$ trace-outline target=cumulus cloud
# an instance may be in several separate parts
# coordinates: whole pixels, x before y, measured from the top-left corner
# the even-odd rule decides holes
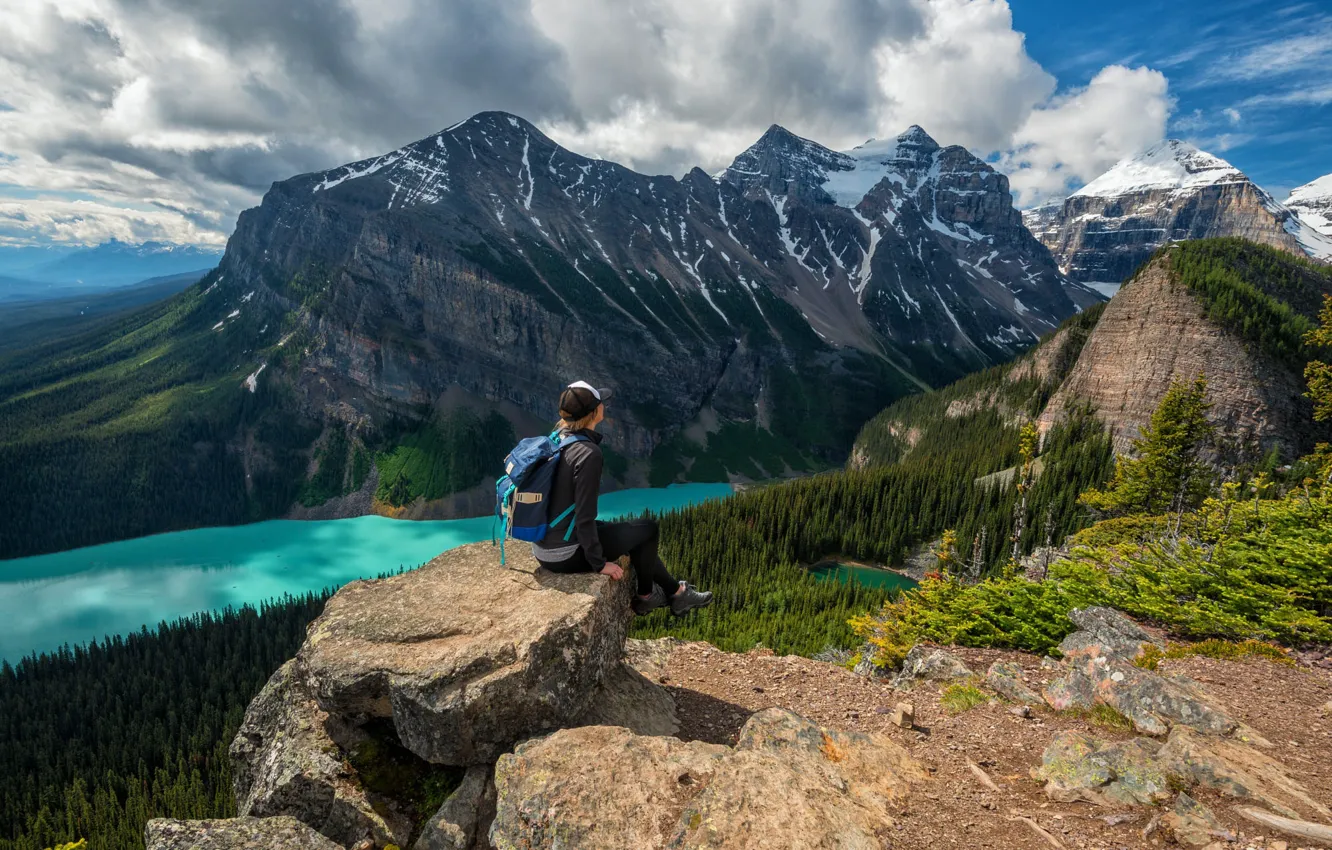
[[[6,211],[21,210],[32,238],[87,241],[127,233],[174,241],[221,242],[241,209],[254,203],[272,181],[392,149],[484,109],[503,109],[527,116],[569,147],[657,173],[721,167],[774,122],[838,148],[921,124],[941,141],[1001,156],[1024,200],[1059,191],[1060,181],[1080,180],[1161,135],[1170,104],[1163,76],[1147,69],[1106,68],[1084,90],[1056,95],[1056,80],[1028,55],[1005,0],[283,0],[35,0],[0,8],[0,77],[8,81],[0,114],[0,184]]]
[[[1163,138],[1172,107],[1166,78],[1160,71],[1111,65],[1101,70],[1085,88],[1057,96],[1032,111],[1014,134],[1012,149],[1003,155],[999,166],[1010,174],[1013,187],[1025,204],[1064,194],[1071,183],[1087,182],[1128,154],[1138,151]]]

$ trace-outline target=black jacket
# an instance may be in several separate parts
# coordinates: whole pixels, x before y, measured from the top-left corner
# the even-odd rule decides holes
[[[542,549],[557,549],[577,543],[590,564],[599,568],[604,562],[603,552],[597,530],[598,499],[603,468],[603,457],[600,445],[602,434],[586,429],[574,433],[589,439],[572,443],[562,450],[552,485],[547,515],[552,521],[573,504],[577,505],[574,514],[575,529],[567,540],[568,518],[551,528],[539,545]]]

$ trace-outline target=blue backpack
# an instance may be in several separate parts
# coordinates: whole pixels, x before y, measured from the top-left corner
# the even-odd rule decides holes
[[[573,517],[575,505],[571,505],[557,517],[549,518],[547,512],[555,473],[562,450],[575,442],[586,441],[587,437],[575,434],[560,438],[558,430],[547,436],[523,439],[506,457],[504,463],[505,475],[496,481],[495,521],[503,521],[499,540],[501,565],[505,564],[504,541],[509,536],[528,542],[538,542],[544,539],[549,529],[568,519],[568,526],[564,538],[567,542],[571,538],[575,524]],[[496,542],[492,525],[492,545]]]

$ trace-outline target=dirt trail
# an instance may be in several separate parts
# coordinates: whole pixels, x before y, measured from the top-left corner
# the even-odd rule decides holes
[[[1056,842],[1064,848],[1148,848],[1176,846],[1163,830],[1143,831],[1167,807],[1115,810],[1084,803],[1049,802],[1039,783],[1028,776],[1056,732],[1067,729],[1087,731],[1109,740],[1133,737],[1039,707],[1027,719],[1013,713],[1011,704],[994,701],[958,715],[940,708],[940,684],[921,681],[908,695],[828,663],[759,650],[744,654],[725,653],[703,643],[681,644],[664,664],[649,673],[669,687],[678,703],[682,739],[731,744],[749,714],[768,707],[784,707],[832,728],[885,733],[901,743],[932,772],[933,782],[906,799],[889,846],[897,850],[920,848],[1054,848]],[[1194,658],[1163,662],[1160,671],[1192,676],[1227,709],[1274,744],[1267,752],[1284,763],[1317,801],[1332,805],[1332,673],[1319,669],[1287,667],[1261,660],[1235,662]],[[1280,850],[1323,846],[1265,829],[1240,818],[1233,810],[1240,801],[1199,790],[1194,796],[1212,810],[1237,839],[1217,847]],[[972,669],[982,674],[994,660],[1018,661],[1033,687],[1056,675],[1033,656],[1017,652],[953,649]],[[891,713],[898,702],[913,702],[917,729],[903,730],[892,724]],[[999,793],[986,788],[967,762],[975,763],[995,784]]]

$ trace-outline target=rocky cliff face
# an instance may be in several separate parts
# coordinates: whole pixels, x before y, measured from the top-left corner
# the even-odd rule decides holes
[[[1067,405],[1081,400],[1092,403],[1098,417],[1112,429],[1116,451],[1126,453],[1147,423],[1173,380],[1190,380],[1199,374],[1207,376],[1212,407],[1209,418],[1217,425],[1219,437],[1250,452],[1279,448],[1287,458],[1309,450],[1313,439],[1312,414],[1301,375],[1294,368],[1270,357],[1207,317],[1203,302],[1176,279],[1167,254],[1145,268],[1109,302],[1068,375],[1051,398],[1038,423],[1043,432],[1062,416]],[[1296,305],[1312,313],[1315,301]]]
[[[847,401],[843,419],[862,419],[921,380],[1005,359],[1096,296],[1064,280],[1013,209],[1005,178],[958,147],[941,148],[917,127],[891,142],[840,155],[775,127],[716,179],[696,169],[680,180],[646,175],[566,151],[525,121],[502,113],[486,113],[384,156],[276,183],[258,208],[242,213],[219,270],[217,296],[242,315],[219,314],[221,333],[237,321],[252,323],[264,347],[249,350],[258,382],[283,380],[284,374],[257,372],[276,357],[280,333],[298,330],[302,364],[289,375],[305,410],[323,420],[355,424],[441,402],[453,388],[495,407],[544,421],[552,415],[552,389],[581,376],[608,382],[620,388],[610,444],[629,455],[641,457],[708,407],[728,420],[764,420],[764,410],[789,410],[810,392],[835,393]],[[858,421],[818,425],[854,431]]]
[[[1294,253],[1325,259],[1332,258],[1332,242],[1300,219],[1227,162],[1177,140],[1168,140],[1136,157],[1125,160],[1057,206],[1044,206],[1024,213],[1029,227],[1057,258],[1062,272],[1109,295],[1161,246],[1169,242],[1232,235]]]

